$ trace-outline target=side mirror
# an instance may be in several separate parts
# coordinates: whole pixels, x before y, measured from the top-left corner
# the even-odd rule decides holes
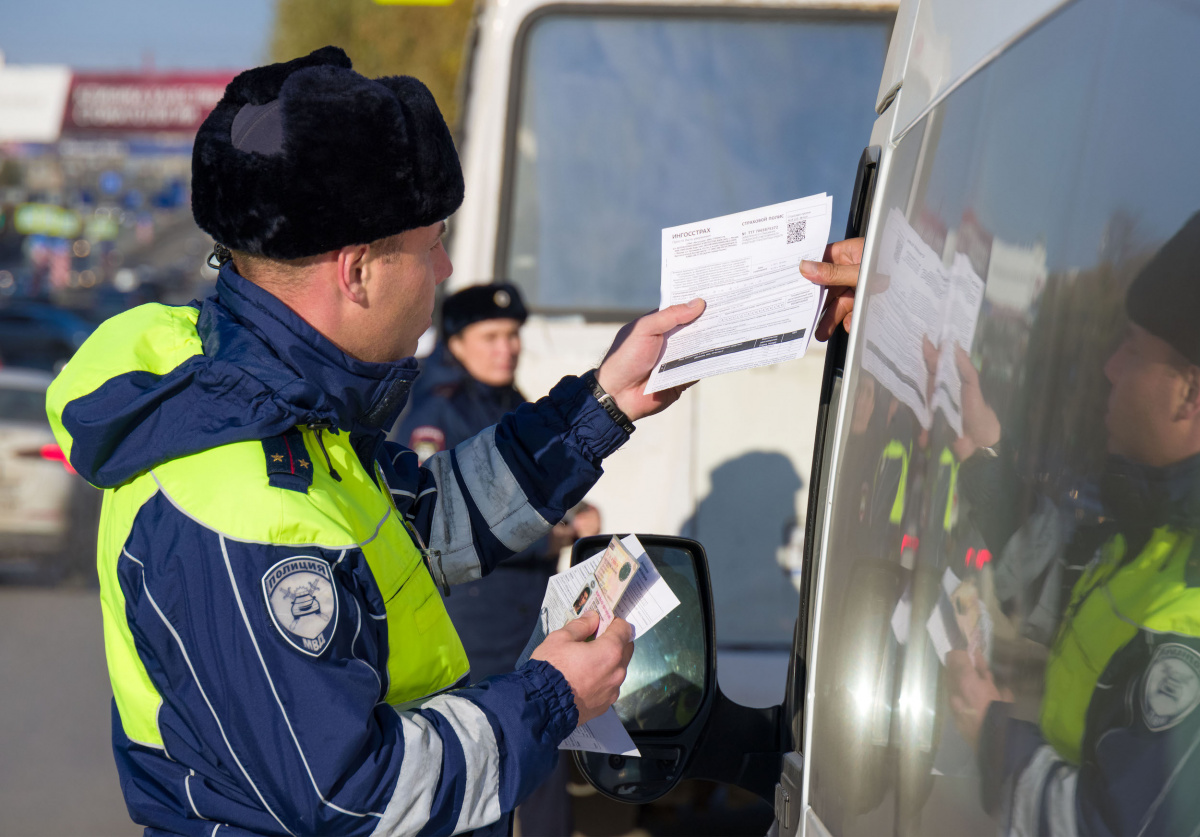
[[[742,786],[772,803],[784,747],[780,707],[751,710],[726,699],[717,686],[715,626],[707,560],[702,544],[686,538],[638,534],[639,539],[657,570],[681,603],[643,637],[635,638],[635,649],[620,696],[614,708],[641,754],[641,758],[575,751],[575,761],[584,777],[605,796],[627,803],[647,803],[664,795],[684,778],[702,778]],[[612,535],[601,535],[578,540],[572,550],[573,565],[603,551]]]

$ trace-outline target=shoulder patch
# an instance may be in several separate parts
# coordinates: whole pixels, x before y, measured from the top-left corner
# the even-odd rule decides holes
[[[269,483],[271,486],[306,493],[313,483],[313,467],[301,433],[295,427],[281,435],[262,440]]]
[[[282,560],[269,569],[262,579],[262,584],[268,612],[277,629],[286,641],[298,650],[313,657],[319,656],[328,645],[336,629],[338,618],[338,602],[330,566],[324,559],[310,556],[296,556]]]
[[[422,463],[432,455],[445,449],[445,434],[440,428],[430,425],[424,425],[416,428],[412,431],[408,446],[418,455],[418,460]]]
[[[1166,643],[1158,647],[1150,661],[1144,681],[1142,701],[1142,714],[1147,727],[1152,732],[1162,731],[1178,724],[1200,704],[1200,653],[1185,645],[1177,643]]]

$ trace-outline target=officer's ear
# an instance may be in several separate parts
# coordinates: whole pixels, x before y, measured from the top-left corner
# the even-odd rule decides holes
[[[337,277],[338,289],[343,297],[360,306],[365,306],[368,301],[365,274],[369,246],[364,244],[345,246],[337,252]]]
[[[1200,367],[1188,364],[1180,368],[1182,395],[1182,399],[1177,411],[1177,419],[1190,421],[1200,418]]]

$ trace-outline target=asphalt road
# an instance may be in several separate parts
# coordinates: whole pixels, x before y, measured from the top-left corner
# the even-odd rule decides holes
[[[57,837],[131,837],[142,832],[127,816],[110,747],[111,691],[105,667],[97,590],[0,587],[0,749],[0,836],[15,837],[50,835]]]
[[[98,590],[0,585],[0,769],[0,837],[132,837],[142,830],[131,822],[124,807],[110,745],[111,691],[105,666]],[[712,835],[763,834],[770,822],[770,810],[743,792],[684,784],[659,805],[643,810],[602,799],[577,776],[572,790],[577,837],[648,837],[652,835]]]

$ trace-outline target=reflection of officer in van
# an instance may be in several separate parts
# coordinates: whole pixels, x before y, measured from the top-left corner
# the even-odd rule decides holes
[[[1051,644],[1038,723],[1017,720],[1010,695],[998,689],[985,663],[957,650],[947,655],[951,710],[964,737],[978,747],[985,805],[1015,834],[1196,834],[1200,819],[1200,623],[1200,327],[1200,213],[1179,231],[1136,278],[1125,300],[1131,330],[1103,368],[1112,386],[1105,418],[1110,461],[1102,486],[1106,518],[1097,525],[1073,531],[1053,559],[1071,591]],[[955,445],[964,461],[960,489],[1000,499],[1013,484],[1011,458],[1003,449],[996,415],[979,397],[977,376],[964,354],[958,364],[963,377],[964,435]],[[1054,514],[1046,502],[1024,520],[998,524],[993,507],[972,496],[974,508],[989,510],[976,522],[995,550],[1018,534],[1034,547],[1011,559],[1035,564],[1050,557],[1028,554],[1051,541],[1027,536],[1039,515]]]

